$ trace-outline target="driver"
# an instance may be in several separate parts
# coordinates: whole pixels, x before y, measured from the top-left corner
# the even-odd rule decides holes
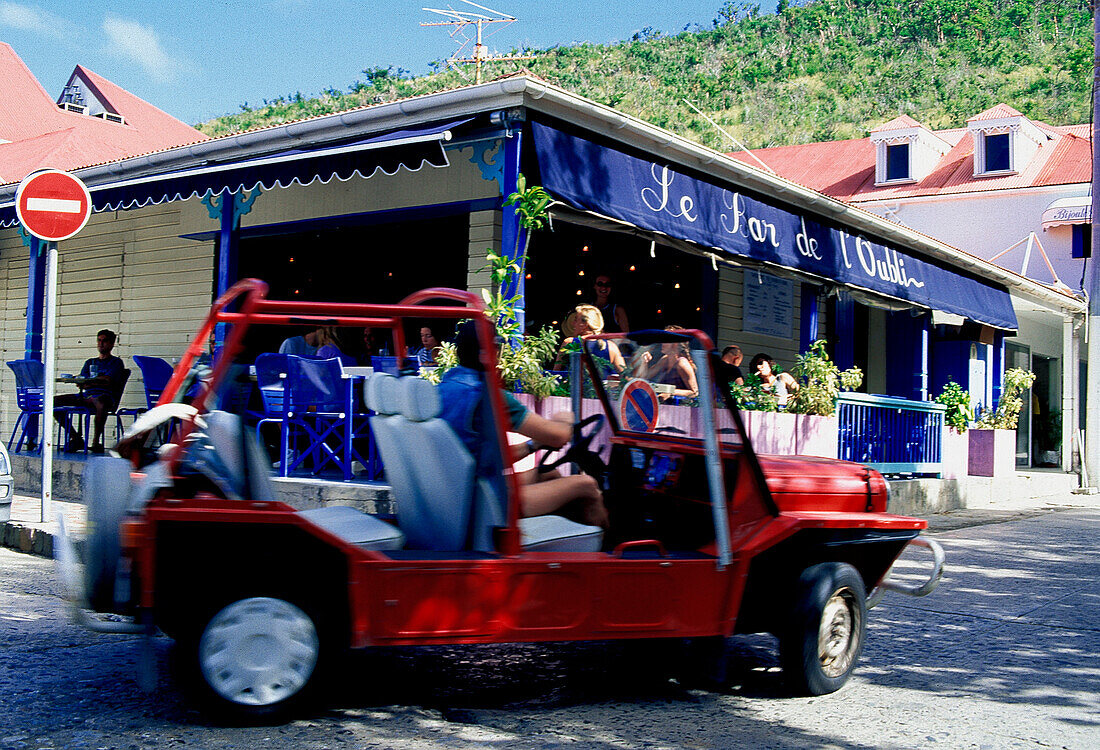
[[[490,477],[501,472],[499,456],[485,393],[476,328],[472,321],[460,325],[455,340],[458,364],[443,374],[439,386],[442,408],[441,416],[452,428],[476,460],[478,477]],[[523,485],[521,513],[525,517],[553,514],[572,505],[577,516],[586,523],[607,528],[608,516],[598,484],[594,478],[585,474],[563,476],[555,471],[540,473],[536,469],[520,473],[519,480]],[[503,395],[510,429],[530,438],[526,443],[511,447],[514,461],[535,453],[540,445],[555,449],[561,448],[571,439],[574,417],[571,412],[558,412],[550,420],[531,412],[506,391]]]

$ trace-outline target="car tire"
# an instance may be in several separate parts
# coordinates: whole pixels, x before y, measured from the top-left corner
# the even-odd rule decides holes
[[[857,663],[862,650],[866,629],[866,593],[863,579],[855,568],[845,563],[821,563],[805,569],[798,580],[791,617],[784,631],[779,634],[780,656],[787,684],[794,693],[802,695],[823,695],[840,689],[848,680]]]
[[[238,599],[220,609],[199,626],[188,647],[199,687],[218,712],[237,718],[280,717],[302,702],[316,682],[321,656],[322,640],[316,619],[295,603],[280,598],[258,596]]]
[[[82,477],[84,503],[86,507],[88,535],[85,542],[84,561],[85,592],[89,606],[97,612],[120,612],[129,598],[128,581],[120,575],[121,549],[119,527],[127,512],[131,490],[130,464],[123,459],[111,457],[97,457],[88,461]]]

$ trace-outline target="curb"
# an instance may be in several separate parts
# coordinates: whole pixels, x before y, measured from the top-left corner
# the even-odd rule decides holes
[[[0,524],[0,546],[16,551],[52,559],[54,544],[54,534],[46,529],[29,526],[10,521]]]

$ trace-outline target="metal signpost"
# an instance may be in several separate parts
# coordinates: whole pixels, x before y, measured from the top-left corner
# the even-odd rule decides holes
[[[40,443],[42,454],[40,522],[47,522],[52,496],[53,430],[52,418],[55,383],[55,354],[57,263],[57,242],[74,236],[85,226],[91,214],[91,198],[86,186],[78,179],[60,170],[44,169],[30,173],[20,184],[16,193],[16,213],[21,223],[28,233],[46,242],[45,308],[43,338],[44,392]]]

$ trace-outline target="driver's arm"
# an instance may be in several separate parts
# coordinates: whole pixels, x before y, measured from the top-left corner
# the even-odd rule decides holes
[[[540,445],[555,449],[559,449],[571,440],[574,418],[572,412],[561,412],[554,414],[550,420],[529,411],[526,417],[519,425],[515,426],[515,431],[531,439]]]

